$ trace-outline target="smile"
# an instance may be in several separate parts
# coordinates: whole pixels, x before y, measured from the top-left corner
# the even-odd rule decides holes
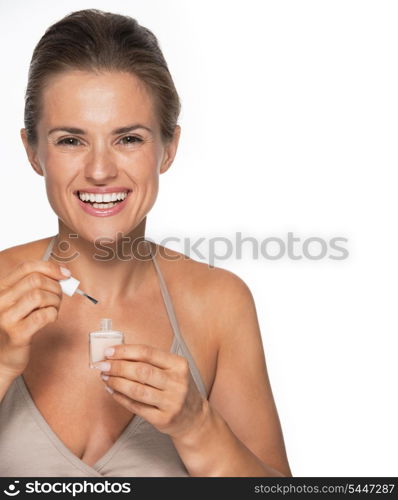
[[[122,191],[110,191],[103,193],[83,191],[78,191],[74,193],[79,204],[85,212],[95,216],[109,216],[117,214],[123,209],[126,204],[131,192],[130,188]]]

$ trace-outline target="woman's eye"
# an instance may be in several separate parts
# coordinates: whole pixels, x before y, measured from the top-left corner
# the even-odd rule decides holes
[[[76,141],[80,142],[79,140],[75,138],[70,137],[68,138],[64,138],[57,142],[57,146],[58,144],[74,146],[75,144],[72,142],[70,141]],[[70,142],[67,142],[68,141]]]
[[[125,140],[126,140],[125,144],[133,144],[142,142],[144,141],[140,138],[135,136],[126,136],[121,139],[122,141]],[[129,140],[127,142],[127,139],[131,139]]]
[[[57,144],[58,145],[74,146],[77,145],[74,141],[81,142],[77,139],[72,137],[67,137],[69,138],[64,138],[58,141]],[[124,144],[134,144],[143,142],[144,141],[140,138],[136,136],[126,136],[121,139],[121,141],[125,141]]]

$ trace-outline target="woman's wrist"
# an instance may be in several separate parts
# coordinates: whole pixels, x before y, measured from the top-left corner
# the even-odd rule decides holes
[[[171,436],[175,445],[180,444],[185,447],[195,448],[199,442],[200,444],[202,437],[209,434],[209,429],[214,423],[214,413],[207,399],[203,398],[202,401],[201,410],[199,413],[195,422],[193,422],[189,430],[176,436]]]

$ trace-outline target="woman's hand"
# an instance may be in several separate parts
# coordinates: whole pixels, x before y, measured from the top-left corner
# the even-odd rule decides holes
[[[113,390],[112,397],[131,412],[141,416],[161,432],[176,438],[180,437],[199,428],[205,416],[207,405],[207,401],[199,392],[191,375],[188,362],[184,357],[142,344],[122,344],[113,346],[115,353],[107,357],[107,361],[96,363],[95,367],[102,370],[101,376],[109,388]]]
[[[35,333],[49,323],[57,319],[62,297],[62,290],[58,280],[68,277],[61,272],[61,267],[50,261],[31,260],[23,263],[12,269],[10,273],[0,279],[0,374],[13,379],[22,373],[28,364],[32,339]]]

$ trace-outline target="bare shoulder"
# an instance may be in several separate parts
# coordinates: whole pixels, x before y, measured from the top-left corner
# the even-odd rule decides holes
[[[40,259],[42,256],[51,237],[49,238],[45,238],[7,248],[0,251],[0,277],[7,274],[15,267],[27,260],[34,259]]]
[[[191,314],[206,322],[213,336],[217,335],[217,342],[221,343],[220,335],[227,331],[229,322],[236,322],[237,318],[245,319],[241,315],[252,312],[255,307],[252,294],[248,286],[243,279],[231,271],[216,266],[212,266],[207,263],[195,260],[182,253],[157,245],[158,260],[164,272],[166,281],[173,290],[173,295],[178,297],[185,310],[189,310]]]
[[[243,279],[233,272],[223,268],[211,265],[206,262],[200,262],[182,253],[160,245],[156,245],[156,254],[158,259],[166,272],[177,274],[179,278],[184,277],[184,283],[188,280],[199,289],[217,295],[221,292],[231,294],[244,295],[250,294],[250,291]]]

